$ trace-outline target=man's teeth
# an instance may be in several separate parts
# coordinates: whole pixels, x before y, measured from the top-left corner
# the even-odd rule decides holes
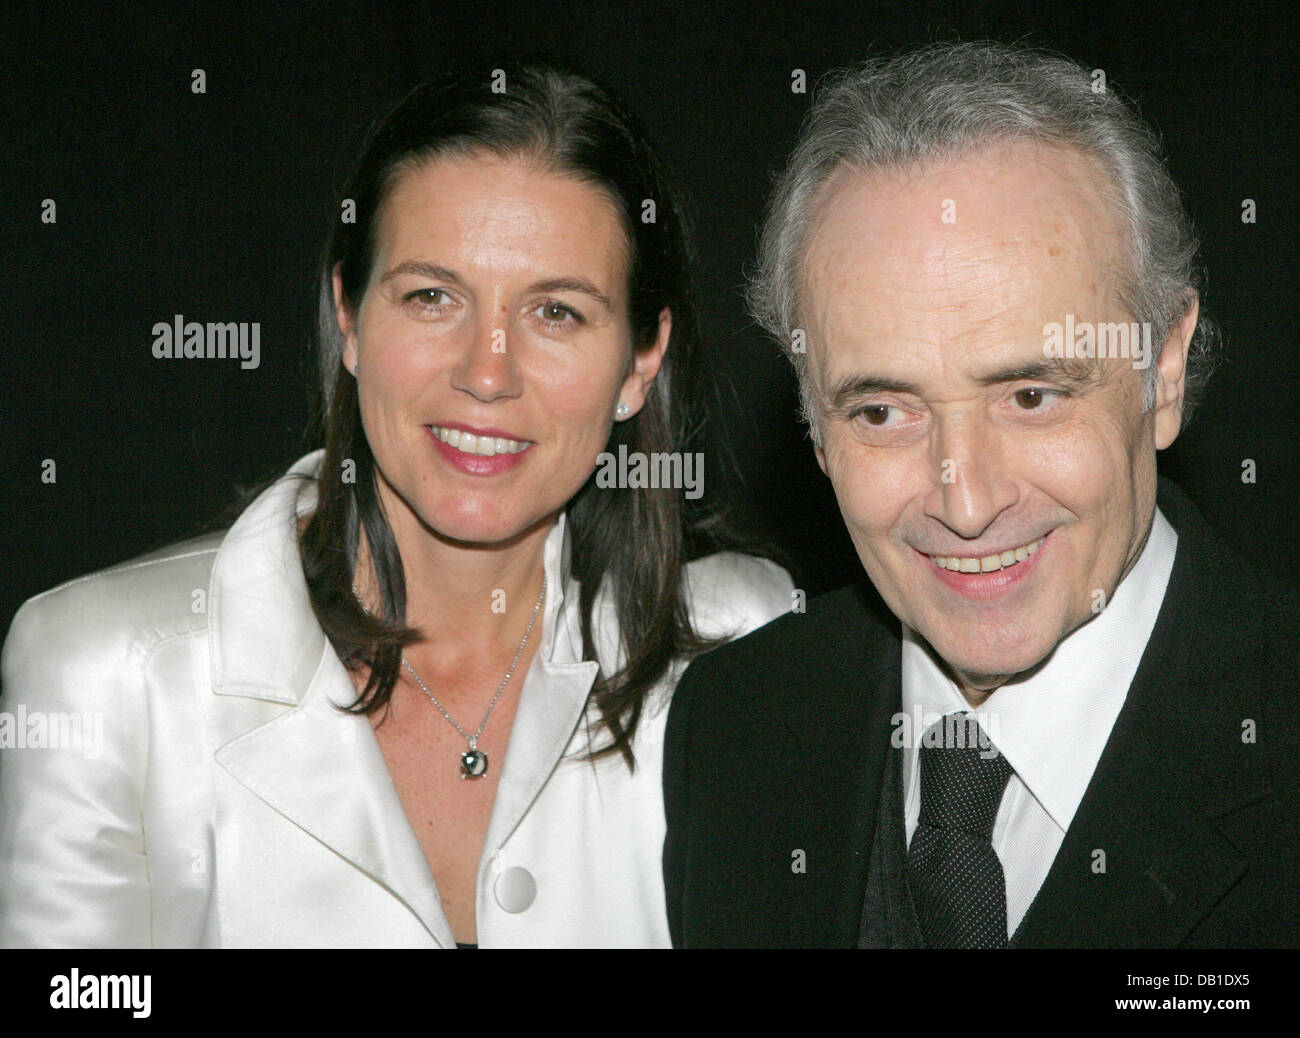
[[[941,568],[956,572],[969,573],[988,573],[1012,566],[1027,559],[1039,549],[1044,539],[1040,538],[1032,543],[996,554],[982,557],[929,556]]]
[[[529,441],[520,442],[499,437],[479,436],[459,430],[432,426],[433,431],[439,440],[463,452],[485,456],[521,452],[529,446]]]

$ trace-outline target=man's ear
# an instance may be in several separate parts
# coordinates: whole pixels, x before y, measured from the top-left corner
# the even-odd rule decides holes
[[[672,317],[670,308],[664,308],[659,315],[655,342],[647,348],[639,350],[634,348],[631,369],[620,388],[618,400],[629,407],[629,415],[636,414],[643,407],[650,388],[661,367],[671,337]]]
[[[810,356],[805,355],[802,370],[797,372],[798,394],[803,415],[809,425],[809,433],[814,445],[814,453],[817,463],[823,474],[828,475],[825,453],[820,427],[820,415],[814,412],[817,405],[811,401],[812,386],[816,384],[817,377],[812,365]]]
[[[814,449],[815,457],[820,468],[824,474],[828,475],[824,449],[821,444],[814,440]]]
[[[343,299],[341,276],[341,262],[334,266],[332,273],[332,284],[337,323],[344,342],[342,362],[347,369],[355,374],[358,361],[354,315]]]
[[[1199,298],[1192,291],[1188,308],[1171,330],[1161,348],[1155,376],[1154,436],[1156,450],[1163,450],[1173,443],[1181,429],[1185,391],[1186,367],[1191,340],[1196,329],[1199,312]]]

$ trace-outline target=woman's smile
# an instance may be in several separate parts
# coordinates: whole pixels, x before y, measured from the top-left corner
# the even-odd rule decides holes
[[[494,475],[513,469],[523,461],[533,442],[499,434],[499,430],[483,430],[473,431],[473,427],[456,424],[424,426],[441,457],[460,471],[476,475]]]

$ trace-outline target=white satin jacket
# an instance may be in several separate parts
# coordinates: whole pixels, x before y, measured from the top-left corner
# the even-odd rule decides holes
[[[433,878],[394,788],[368,719],[335,708],[356,698],[352,684],[311,611],[295,538],[297,518],[315,506],[315,481],[283,478],[257,498],[228,532],[186,543],[61,586],[27,602],[15,617],[3,654],[0,706],[0,946],[121,947],[455,947]],[[676,668],[649,699],[633,744],[638,767],[631,773],[620,758],[581,761],[596,712],[586,703],[598,664],[581,661],[577,586],[569,576],[565,519],[560,517],[544,545],[548,583],[541,644],[526,675],[477,876],[477,931],[482,947],[669,946],[660,861],[665,830],[661,786],[662,737]],[[752,557],[720,553],[687,567],[687,593],[697,628],[709,636],[744,633],[791,608],[792,583],[781,567]],[[598,653],[607,670],[616,665],[618,641],[612,605],[597,603]],[[289,474],[315,474],[319,451],[296,462]]]

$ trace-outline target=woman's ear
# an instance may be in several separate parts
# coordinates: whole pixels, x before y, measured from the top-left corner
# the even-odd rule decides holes
[[[670,309],[666,307],[659,314],[656,338],[654,343],[642,350],[634,350],[631,370],[621,385],[618,400],[629,408],[628,417],[635,414],[643,407],[650,388],[661,367],[671,337],[672,317]]]
[[[343,299],[341,272],[341,263],[336,263],[332,271],[332,284],[337,323],[344,342],[342,361],[345,367],[355,375],[358,362],[354,315]]]

